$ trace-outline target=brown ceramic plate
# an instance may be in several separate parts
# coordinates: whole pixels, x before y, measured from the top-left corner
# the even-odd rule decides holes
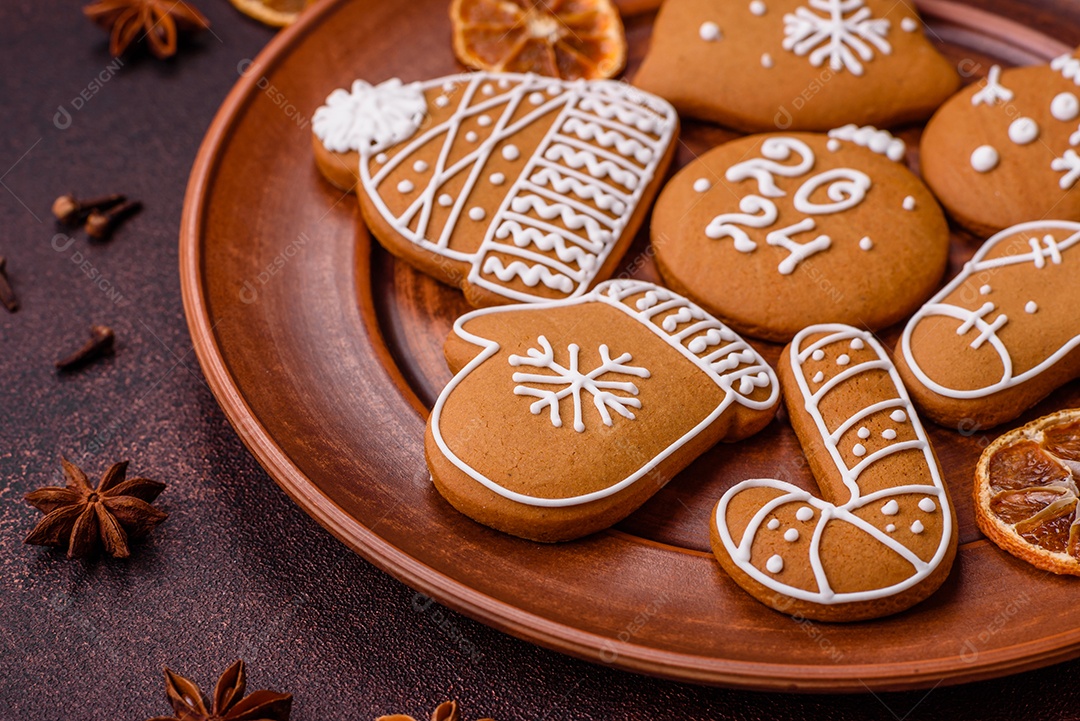
[[[412,81],[459,71],[450,48],[446,0],[328,0],[276,38],[244,73],[211,126],[191,175],[181,229],[181,273],[186,313],[203,370],[231,423],[268,472],[300,506],[355,551],[416,589],[505,632],[595,662],[681,680],[766,689],[841,691],[922,687],[995,676],[1080,656],[1080,626],[1075,617],[1076,580],[1048,576],[1000,551],[981,537],[974,523],[969,490],[979,452],[995,436],[972,428],[932,431],[961,518],[961,551],[950,580],[932,598],[898,617],[852,625],[819,625],[775,613],[748,597],[723,574],[708,551],[708,513],[726,487],[748,477],[771,476],[811,485],[797,441],[783,418],[749,442],[712,449],[617,529],[575,543],[553,546],[524,542],[481,527],[449,508],[430,484],[422,452],[426,412],[449,377],[440,349],[455,317],[467,309],[460,294],[404,267],[374,244],[357,220],[356,202],[323,182],[312,160],[308,118],[329,92],[360,75],[377,82],[396,75]],[[940,46],[971,75],[983,75],[993,61],[1018,64],[1044,61],[1080,38],[1080,8],[1021,2],[1003,3],[996,14],[938,0],[921,4]],[[676,165],[732,135],[720,129],[687,122]],[[628,20],[632,70],[646,48],[652,19],[648,13]],[[1080,405],[1080,385],[1074,383],[1015,424],[1060,407]],[[644,236],[625,260],[629,273],[655,279]],[[1045,18],[1053,11],[1056,40],[1028,29],[1014,19]],[[956,236],[951,273],[975,250],[973,239]],[[918,128],[902,133],[914,147]],[[780,348],[760,345],[772,361]]]

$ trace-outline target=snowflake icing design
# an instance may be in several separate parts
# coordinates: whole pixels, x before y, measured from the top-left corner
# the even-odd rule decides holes
[[[639,391],[632,381],[599,380],[608,373],[647,379],[651,374],[647,369],[625,364],[633,358],[628,352],[612,359],[607,345],[599,345],[601,364],[586,374],[579,369],[579,345],[573,344],[568,345],[568,367],[555,362],[553,348],[544,335],[538,337],[539,349],[529,348],[527,356],[511,355],[508,362],[512,367],[528,366],[549,370],[555,374],[515,372],[512,377],[514,383],[563,386],[560,390],[540,389],[525,385],[517,385],[514,389],[515,395],[532,396],[539,399],[531,404],[530,411],[534,414],[540,414],[545,407],[549,408],[552,426],[561,427],[560,400],[572,395],[574,406],[574,429],[579,433],[585,430],[582,414],[582,391],[590,394],[605,426],[614,425],[608,408],[629,419],[636,418],[630,408],[641,409],[641,401],[635,397]],[[612,391],[619,391],[630,396],[618,395]]]
[[[863,72],[862,61],[871,61],[874,56],[872,45],[883,54],[889,54],[892,48],[885,37],[890,27],[890,20],[873,18],[869,8],[864,7],[864,0],[807,0],[811,9],[801,7],[784,16],[785,36],[782,46],[800,56],[809,54],[811,64],[819,68],[827,58],[834,73],[846,69],[859,77]],[[824,16],[815,11],[825,12]]]

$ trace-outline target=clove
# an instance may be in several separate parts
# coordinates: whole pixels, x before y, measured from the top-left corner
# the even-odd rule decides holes
[[[4,305],[8,311],[15,313],[19,308],[19,302],[7,276],[6,269],[6,258],[0,255],[0,304]]]
[[[108,237],[122,221],[141,210],[143,204],[139,201],[129,201],[107,210],[92,210],[88,216],[85,225],[85,230],[88,236],[97,240],[102,240]]]
[[[123,202],[127,198],[120,194],[113,194],[85,201],[79,201],[71,194],[59,196],[52,205],[52,211],[57,220],[66,225],[72,225],[80,221],[93,211],[109,209]]]
[[[73,354],[56,362],[56,367],[62,371],[72,370],[100,357],[113,348],[115,335],[112,329],[106,326],[95,325],[90,328],[91,339],[81,348]]]

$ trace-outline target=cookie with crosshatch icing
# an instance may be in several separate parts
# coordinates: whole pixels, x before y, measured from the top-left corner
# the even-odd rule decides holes
[[[986,78],[965,88],[943,105],[926,126],[921,142],[922,175],[953,219],[967,228],[984,237],[1013,225],[1039,218],[1080,220],[1080,193],[1074,192],[1080,170],[1080,60],[1067,53],[1044,65],[1003,70],[998,66],[991,67]]]
[[[751,595],[778,611],[820,620],[851,621],[898,613],[929,596],[946,579],[957,551],[956,519],[936,456],[889,355],[869,332],[835,323],[804,328],[782,353],[779,372],[787,410],[820,491],[816,494],[782,480],[754,479],[735,484],[718,502],[712,522],[712,549],[724,569]]]
[[[787,341],[806,325],[822,322],[842,322],[877,329],[900,321],[917,308],[935,289],[946,268],[949,238],[945,217],[927,188],[901,162],[905,151],[903,141],[875,128],[847,125],[824,134],[800,133],[743,137],[711,150],[684,167],[663,189],[652,215],[651,236],[659,268],[666,283],[739,331],[756,337]]]
[[[960,274],[916,312],[906,326],[898,348],[897,363],[909,391],[925,415],[941,424],[965,430],[990,427],[1013,419],[1066,382],[1080,375],[1080,222],[1047,220],[1030,222],[1009,228],[987,240]]]
[[[910,3],[879,0],[666,0],[658,13],[648,54],[634,80],[635,85],[670,100],[681,113],[748,132],[779,130],[827,130],[848,122],[889,126],[927,118],[959,85],[958,74],[924,36],[920,19]]]
[[[463,289],[473,306],[548,301],[579,296],[612,272],[643,220],[672,157],[679,124],[674,109],[663,100],[612,81],[565,81],[537,76],[480,72],[408,84],[392,79],[374,87],[358,80],[349,91],[336,89],[313,117],[316,162],[326,177],[343,189],[356,186],[364,219],[378,240],[390,251],[432,277]]]
[[[755,350],[734,332],[685,299],[659,286],[636,280],[606,281],[578,299],[481,309],[459,318],[445,345],[447,362],[456,375],[441,393],[429,418],[425,445],[427,461],[436,489],[459,511],[483,524],[523,538],[548,542],[571,540],[610,526],[636,509],[702,452],[719,441],[736,441],[757,432],[771,421],[780,403],[775,373]]]

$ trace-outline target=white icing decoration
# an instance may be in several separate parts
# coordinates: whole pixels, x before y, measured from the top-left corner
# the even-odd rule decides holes
[[[487,127],[492,124],[492,120],[490,116],[485,114],[486,115],[480,115],[477,119],[477,124],[481,127]]]
[[[418,173],[422,173],[426,172],[429,166],[425,161],[421,160],[417,160],[413,165],[413,170]]]
[[[871,434],[870,430],[864,426],[858,429],[857,434],[859,438],[864,440],[869,438]]]
[[[812,353],[812,359],[816,361],[822,361],[825,357],[825,351],[818,349]]]
[[[705,178],[698,178],[693,184],[693,189],[695,192],[702,193],[707,192],[712,186],[711,182]]]
[[[715,22],[709,21],[705,21],[699,28],[699,35],[701,39],[707,42],[713,42],[718,41],[721,37],[721,32],[719,27]]]
[[[840,141],[834,138],[830,138],[827,142],[827,149],[831,152],[836,152],[842,147]]]
[[[1080,158],[1075,151],[1071,149],[1066,149],[1062,156],[1051,161],[1051,168],[1056,171],[1066,173],[1061,178],[1059,182],[1060,188],[1064,190],[1070,189],[1080,177]]]
[[[930,513],[935,511],[937,507],[936,504],[932,498],[927,497],[919,500],[918,506],[921,510],[927,513]]]
[[[854,350],[861,350],[865,348],[865,344],[861,339],[856,337],[851,340],[849,347]]]
[[[396,186],[399,193],[406,194],[411,193],[415,188],[414,184],[410,181],[406,180],[402,180]]]
[[[871,250],[874,246],[873,240],[868,237],[863,237],[859,242],[859,246],[862,250],[867,251]]]
[[[864,445],[858,443],[854,445],[852,452],[856,457],[863,457],[866,453],[866,449]]]
[[[913,18],[909,17],[906,17],[901,20],[901,29],[906,32],[915,32],[919,26],[917,21]]]
[[[768,137],[762,142],[760,152],[763,157],[746,160],[729,167],[725,174],[726,179],[731,182],[739,182],[753,178],[758,184],[758,192],[765,197],[782,197],[787,194],[776,185],[775,176],[791,178],[801,177],[813,168],[815,159],[813,151],[803,142],[796,138],[782,137]],[[794,165],[785,165],[776,161],[785,161],[791,157],[793,151],[799,155],[799,161]]]
[[[404,84],[399,79],[391,79],[374,86],[361,80],[354,81],[350,90],[336,89],[328,96],[325,104],[315,111],[312,121],[312,130],[326,149],[335,152],[380,150],[408,139],[414,135],[426,115],[427,107],[422,86],[418,83]]]
[[[477,206],[470,209],[468,214],[470,219],[476,221],[482,221],[486,216],[486,211],[481,207]]]
[[[449,93],[453,92],[456,88],[456,84],[451,81],[447,81],[442,84],[441,88],[444,93]]]
[[[1010,123],[1008,130],[1008,135],[1011,141],[1019,145],[1025,145],[1030,143],[1039,137],[1039,126],[1034,120],[1028,117],[1020,117]]]
[[[775,530],[779,528],[781,524],[779,520],[774,518],[768,522],[767,527],[771,530]]]
[[[841,366],[847,366],[850,362],[850,356],[846,354],[841,354],[837,359],[837,364]]]
[[[891,54],[891,47],[886,37],[890,27],[890,20],[873,18],[869,8],[864,7],[864,0],[806,0],[811,8],[800,7],[793,13],[785,14],[783,48],[801,56],[808,55],[813,67],[821,67],[827,59],[830,69],[836,73],[845,69],[857,76],[863,75],[863,63],[872,60],[874,56],[873,47],[886,56]]]
[[[916,201],[914,197],[909,195],[904,198],[902,205],[903,209],[910,211],[915,209],[916,205]]]
[[[896,529],[896,528],[895,524],[890,523],[885,526],[885,530],[889,533],[893,533]]]
[[[797,520],[805,522],[811,520],[814,516],[813,509],[808,506],[803,506],[796,511],[796,516]]]
[[[981,295],[987,295],[991,293],[992,289],[990,285],[985,284],[980,287],[979,291]]]
[[[896,500],[892,499],[885,504],[881,509],[882,514],[889,516],[893,516],[898,514],[899,510],[899,506]]]
[[[384,164],[388,161],[388,156],[384,153],[378,153],[375,157],[375,162],[380,164]]]
[[[984,173],[991,171],[998,165],[999,159],[999,155],[996,149],[989,145],[982,145],[975,149],[972,154],[970,159],[971,165],[977,172]]]
[[[812,378],[813,382],[818,383],[822,382],[824,379],[824,374],[822,371],[818,371]]]
[[[1080,114],[1080,100],[1074,93],[1068,92],[1062,92],[1055,96],[1051,102],[1050,110],[1053,117],[1059,121],[1068,122],[1076,119]]]
[[[664,288],[638,280],[613,280],[600,283],[587,294],[567,299],[524,305],[504,305],[477,310],[460,317],[453,326],[456,336],[483,349],[444,388],[431,411],[430,426],[434,441],[445,458],[484,487],[514,502],[541,507],[572,507],[608,497],[649,476],[659,464],[690,442],[734,404],[755,410],[773,408],[779,397],[779,384],[771,367],[739,336],[694,304]],[[707,417],[624,479],[602,489],[577,496],[552,498],[526,495],[506,488],[465,463],[448,444],[441,427],[442,413],[447,400],[471,373],[502,350],[499,343],[469,332],[464,328],[472,319],[504,313],[518,314],[570,308],[595,303],[606,305],[637,322],[696,367],[724,392],[724,398]],[[720,349],[699,355],[689,351],[686,340],[716,331],[716,344],[725,343]],[[758,400],[734,390],[744,377],[752,378],[754,389],[767,389],[766,397]],[[665,315],[662,323],[657,317],[672,311],[687,311],[689,326],[681,329],[675,323],[670,331],[663,327],[671,316]],[[522,364],[546,368],[546,347],[541,342],[538,356],[522,357]],[[643,295],[635,307],[630,306],[631,299]],[[634,397],[618,396],[624,405]]]
[[[473,143],[477,142],[478,138],[478,134],[473,131],[468,131],[465,135],[465,140],[468,142]]]
[[[506,89],[510,87],[510,81],[505,77],[503,77],[498,80],[498,87],[501,89]]]
[[[913,534],[921,534],[925,530],[924,526],[920,520],[916,520],[911,524],[910,529]]]
[[[784,539],[789,542],[796,542],[799,538],[800,535],[798,530],[794,528],[790,528],[785,531],[784,535]]]
[[[1071,80],[1080,87],[1080,60],[1073,58],[1071,52],[1057,57],[1051,61],[1050,66],[1052,69],[1060,72],[1064,78]]]
[[[502,155],[505,160],[514,161],[520,157],[520,152],[516,145],[508,144],[502,148]]]
[[[652,160],[653,150],[642,142],[613,130],[607,130],[604,126],[592,121],[585,121],[574,116],[565,122],[561,131],[573,134],[581,140],[594,141],[602,148],[616,148],[620,155],[633,158],[639,163],[643,165]]]
[[[448,194],[441,194],[438,198],[438,204],[443,207],[448,207],[452,205],[454,201],[452,197]]]
[[[877,600],[901,593],[922,582],[936,570],[950,550],[954,532],[946,489],[924,429],[918,420],[899,375],[884,349],[869,333],[849,326],[831,324],[810,327],[797,334],[789,349],[792,371],[806,407],[849,494],[847,501],[834,503],[820,499],[793,484],[771,479],[751,479],[738,484],[726,492],[717,504],[715,522],[723,548],[742,571],[769,590],[798,600],[821,604],[851,603]],[[910,575],[889,587],[850,592],[835,592],[820,554],[820,540],[827,524],[851,524],[899,556],[911,566]],[[813,576],[812,588],[801,588],[782,583],[764,573],[753,563],[752,549],[762,523],[780,507],[791,503],[818,508],[818,520],[809,536],[808,562]],[[889,535],[895,528],[882,530],[856,513],[864,508],[880,508],[882,512],[899,511],[898,498],[933,497],[943,510],[940,542],[931,559],[923,561],[913,550]],[[892,408],[906,411],[905,418],[910,417],[914,439],[891,443],[858,459],[854,466],[848,466],[838,444],[844,433],[872,415]],[[821,400],[837,386],[864,373],[887,371],[896,397],[872,404],[856,412],[836,428],[827,427],[820,409]],[[859,337],[876,358],[850,367],[816,390],[811,391],[803,374],[803,365],[814,351],[831,344],[849,341],[853,337]],[[911,483],[901,477],[895,480],[896,485],[865,492],[860,486],[859,479],[864,470],[892,454],[912,450],[921,452],[928,472],[929,483]],[[744,491],[764,488],[777,493],[747,523],[740,540],[736,543],[727,524],[728,507],[733,498]],[[856,557],[847,559],[858,563],[858,549],[852,549]],[[809,337],[827,334],[810,344]]]
[[[766,4],[761,0],[752,0],[749,5],[749,9],[752,14],[756,16],[763,16],[767,11]]]
[[[763,53],[760,61],[763,68],[770,69],[774,66],[774,61],[770,53]]]
[[[893,429],[887,429],[882,432],[882,437],[887,440],[894,440],[897,436],[897,432]]]
[[[504,184],[506,179],[503,173],[496,172],[490,175],[489,180],[493,185],[500,186]]]
[[[544,95],[539,92],[534,92],[529,95],[528,98],[529,103],[533,105],[538,106],[544,103],[545,99]]]
[[[890,419],[898,423],[904,423],[907,419],[907,415],[904,410],[899,409],[894,411],[890,414]]]
[[[1015,97],[1012,91],[1000,84],[1001,66],[993,65],[990,69],[981,89],[972,96],[971,101],[973,106],[984,104],[991,106],[1010,101]]]
[[[435,99],[434,103],[437,107],[442,108],[447,107],[450,103],[450,99],[445,96],[439,96]]]
[[[968,400],[982,398],[1019,385],[1049,369],[1080,344],[1080,332],[1067,338],[1060,347],[1036,365],[1016,374],[1011,353],[997,332],[1008,320],[1002,313],[990,324],[984,319],[994,311],[993,303],[986,303],[975,311],[956,304],[950,298],[969,278],[986,273],[1023,273],[1028,268],[1041,269],[1060,266],[1065,262],[1065,254],[1080,241],[1080,223],[1050,220],[1023,223],[1004,230],[987,240],[964,267],[961,273],[916,312],[905,328],[900,343],[906,362],[916,379],[934,393],[948,398]],[[915,329],[925,318],[934,317],[950,317],[962,322],[959,328],[967,332],[975,328],[979,334],[970,346],[977,349],[986,341],[998,354],[1003,370],[999,380],[979,388],[956,389],[941,385],[926,374],[912,353],[911,339]],[[1027,239],[1028,252],[1021,252],[1017,236]],[[1026,276],[1022,285],[1030,286],[1039,282]],[[989,258],[998,246],[1005,248],[1005,252]],[[1066,237],[1059,241],[1054,236],[1062,232]]]
[[[770,573],[777,574],[783,570],[784,566],[783,559],[778,555],[773,554],[766,562],[766,568]]]
[[[906,151],[906,145],[903,140],[894,136],[886,130],[880,130],[872,126],[858,126],[854,124],[849,124],[829,131],[828,136],[833,139],[848,141],[869,149],[894,161],[899,161],[904,158]]]
[[[554,85],[549,85],[547,89],[548,94],[552,96],[556,95],[560,92],[558,87]]]
[[[1033,314],[1037,312],[1038,308],[1037,304],[1033,301],[1028,301],[1025,305],[1025,312],[1029,314]]]

